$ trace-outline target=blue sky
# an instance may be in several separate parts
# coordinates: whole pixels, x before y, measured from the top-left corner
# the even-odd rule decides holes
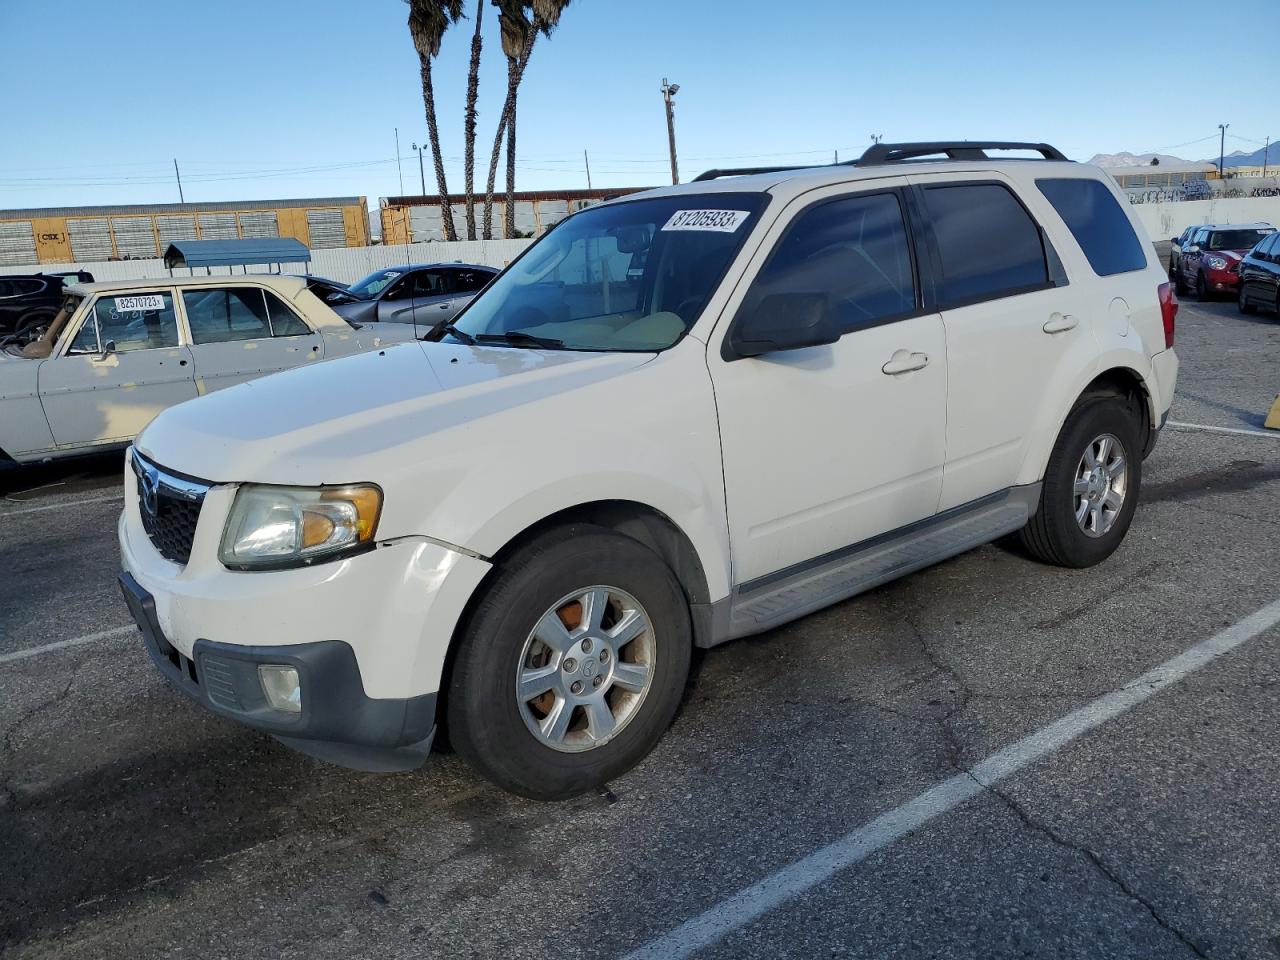
[[[1226,149],[1256,149],[1266,135],[1280,136],[1280,115],[1249,108],[1249,76],[1266,76],[1280,29],[1280,1],[1266,0],[1222,15],[1219,30],[1204,3],[1175,0],[992,0],[988,2],[819,0],[791,2],[692,0],[574,0],[557,34],[537,50],[521,94],[518,189],[586,186],[581,151],[588,149],[596,186],[659,184],[669,176],[660,80],[678,81],[677,135],[684,179],[714,165],[813,162],[856,156],[875,132],[890,140],[961,138],[1045,139],[1080,160],[1099,152],[1158,150],[1196,160],[1217,153],[1217,123],[1232,123]],[[5,136],[0,139],[0,207],[177,201],[171,158],[179,158],[187,201],[357,195],[376,197],[400,193],[392,128],[399,126],[405,192],[419,191],[417,160],[409,144],[426,136],[416,65],[401,0],[223,0],[201,3],[148,0],[0,0],[0,85],[7,106]],[[461,190],[462,116],[470,21],[448,35],[435,74],[450,189]],[[486,163],[505,79],[493,8],[486,5],[487,42],[478,151]],[[1196,83],[1190,66],[1199,58],[1218,64],[1229,83]]]

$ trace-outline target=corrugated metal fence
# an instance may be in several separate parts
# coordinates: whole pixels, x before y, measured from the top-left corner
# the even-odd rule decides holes
[[[457,261],[503,267],[521,253],[533,241],[525,239],[441,242],[361,247],[347,247],[313,250],[309,272],[345,283],[351,283],[376,270],[408,263],[424,263]],[[53,264],[18,266],[0,266],[0,275],[44,272],[59,272],[83,269],[92,273],[97,280],[160,278],[169,276],[169,272],[159,258],[115,261],[89,261],[72,264]],[[284,264],[283,272],[304,273],[302,264]],[[241,273],[240,268],[214,268],[214,274]],[[264,266],[249,266],[249,272],[263,272]],[[187,269],[174,270],[174,276],[187,276]]]

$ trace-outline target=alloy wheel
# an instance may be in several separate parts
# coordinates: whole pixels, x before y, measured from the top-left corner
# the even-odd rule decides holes
[[[641,604],[627,592],[612,586],[594,585],[563,596],[539,618],[524,644],[517,667],[516,694],[520,715],[538,742],[557,751],[575,753],[595,749],[611,741],[635,718],[654,680],[656,646],[651,620]]]
[[[1077,467],[1073,489],[1075,518],[1081,530],[1087,535],[1094,538],[1105,536],[1113,527],[1123,508],[1128,488],[1129,468],[1124,448],[1118,438],[1108,433],[1095,438],[1086,448]]]

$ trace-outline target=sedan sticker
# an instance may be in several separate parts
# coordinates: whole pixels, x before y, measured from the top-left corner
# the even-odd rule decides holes
[[[676,211],[662,228],[663,231],[679,231],[684,230],[726,232],[735,232],[738,228],[749,216],[749,211],[704,209]]]
[[[136,311],[161,311],[166,309],[165,299],[163,295],[137,295],[139,296],[113,297],[115,310],[120,314]]]

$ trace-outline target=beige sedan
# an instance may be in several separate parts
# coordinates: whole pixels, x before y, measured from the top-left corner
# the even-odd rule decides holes
[[[305,279],[275,274],[71,284],[62,308],[42,338],[25,346],[12,345],[0,351],[0,461],[36,462],[127,443],[161,410],[211,391],[293,367],[370,350],[415,338],[413,326],[361,327],[342,319],[309,290]]]

